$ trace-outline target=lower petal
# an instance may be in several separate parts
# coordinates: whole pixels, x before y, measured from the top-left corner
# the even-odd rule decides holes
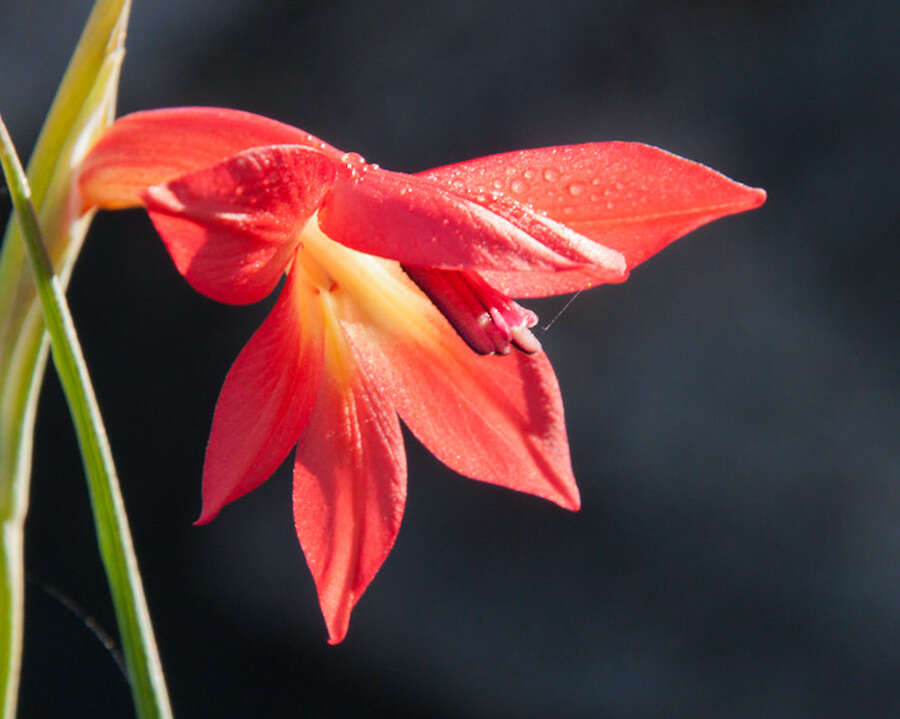
[[[406,499],[406,464],[401,432],[396,413],[371,376],[356,365],[335,322],[331,327],[325,372],[314,411],[298,448],[294,471],[293,507],[297,534],[315,581],[331,644],[339,643],[346,635],[352,609],[382,565],[398,534]]]
[[[574,511],[580,507],[579,494],[571,468],[561,396],[553,369],[544,353],[478,356],[469,349],[434,308],[428,322],[432,332],[386,333],[362,324],[348,324],[347,330],[360,361],[378,381],[413,434],[443,463],[465,476],[542,497]]]
[[[264,482],[285,458],[303,430],[316,399],[322,364],[322,321],[315,298],[316,290],[301,279],[298,273],[291,273],[275,307],[241,352],[229,371],[216,405],[203,471],[203,509],[197,523],[207,523],[228,503],[251,491]]]

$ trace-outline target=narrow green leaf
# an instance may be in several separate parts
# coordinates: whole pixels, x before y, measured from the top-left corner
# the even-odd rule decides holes
[[[0,251],[0,553],[0,710],[4,719],[15,717],[21,659],[24,594],[23,527],[27,509],[32,453],[32,439],[37,400],[47,358],[47,344],[35,285],[25,264],[25,250],[18,224],[10,221]],[[112,122],[131,0],[97,0],[45,122],[29,165],[29,180],[33,189],[33,199],[62,288],[66,286],[88,225],[90,217],[74,222],[69,214],[68,198],[71,173],[99,133]]]
[[[0,117],[0,159],[35,280],[55,366],[69,406],[85,469],[101,555],[111,591],[137,715],[143,719],[170,717],[171,711],[160,662],[153,634],[110,447],[69,309],[42,239],[37,214],[31,200],[28,183],[5,126]]]

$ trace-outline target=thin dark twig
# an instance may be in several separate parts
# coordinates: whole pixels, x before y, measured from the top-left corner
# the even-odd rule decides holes
[[[127,673],[121,651],[110,634],[98,624],[96,620],[91,616],[75,601],[55,586],[39,581],[30,576],[26,576],[27,582],[41,590],[46,595],[57,602],[78,619],[94,636],[108,652],[117,666],[124,679],[128,680]]]

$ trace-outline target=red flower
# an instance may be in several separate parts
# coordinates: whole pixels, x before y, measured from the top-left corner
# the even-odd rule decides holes
[[[274,309],[237,358],[227,376],[215,410],[204,467],[201,524],[210,520],[227,504],[262,484],[296,444],[293,501],[297,533],[316,583],[331,643],[346,635],[351,610],[384,561],[397,535],[405,503],[406,467],[398,416],[441,461],[465,476],[541,496],[574,511],[581,504],[570,464],[561,398],[554,373],[530,330],[537,318],[510,298],[561,294],[626,278],[628,271],[678,237],[715,218],[760,206],[766,193],[740,185],[707,168],[649,146],[617,142],[517,151],[410,175],[383,170],[295,128],[257,116],[229,110],[190,108],[139,113],[117,120],[85,160],[79,184],[85,208],[145,206],[179,270],[196,290],[223,303],[253,303],[271,292],[286,272],[288,278]]]

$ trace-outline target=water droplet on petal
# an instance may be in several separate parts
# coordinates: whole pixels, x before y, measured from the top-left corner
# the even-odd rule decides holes
[[[596,186],[601,184],[602,182],[601,178],[597,177],[592,180],[592,185],[594,185]]]
[[[574,182],[576,183],[572,183],[568,186],[568,190],[571,195],[576,197],[582,195],[585,189],[585,184]]]
[[[343,154],[341,158],[341,162],[350,165],[360,165],[365,164],[365,160],[360,154],[353,152],[348,152]]]
[[[511,183],[510,188],[514,193],[522,193],[525,189],[525,183],[521,180],[516,179]]]
[[[495,189],[500,190],[504,187],[504,183],[503,181],[499,179],[495,179],[492,183]]]
[[[558,170],[552,168],[548,168],[544,170],[543,174],[545,181],[550,182],[556,182],[560,179],[560,174]]]
[[[530,180],[534,178],[535,174],[535,173],[532,169],[528,169],[524,171],[523,175],[525,179]]]

